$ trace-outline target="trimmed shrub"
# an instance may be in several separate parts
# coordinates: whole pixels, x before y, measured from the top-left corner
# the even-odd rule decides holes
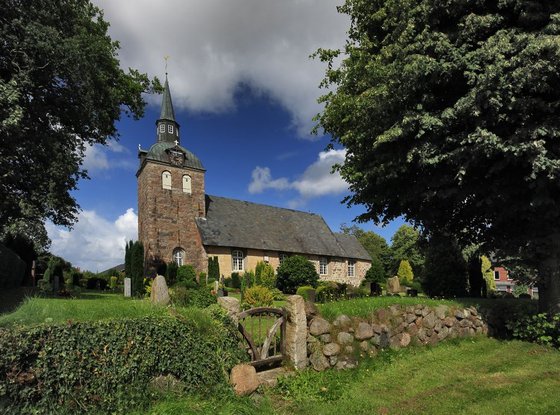
[[[195,288],[199,285],[196,280],[196,272],[195,268],[191,265],[184,265],[177,268],[177,283],[188,288]]]
[[[246,289],[244,295],[244,308],[263,307],[271,306],[273,303],[273,295],[271,291],[267,288],[259,285],[254,286]]]
[[[203,393],[227,388],[227,374],[234,365],[246,359],[245,354],[238,346],[237,330],[220,308],[212,308],[207,311],[195,310],[184,316],[149,317],[21,328],[0,331],[0,400],[5,414],[41,414],[90,412],[109,413],[129,413],[131,408],[138,408],[148,404],[153,397],[147,390],[147,386],[151,379],[160,375],[173,375],[186,385],[187,393]]]
[[[319,277],[314,265],[303,256],[295,255],[284,260],[282,264],[278,267],[276,285],[283,292],[289,294],[294,294],[299,286],[309,285],[316,288]]]
[[[239,274],[240,273],[235,272],[231,274],[230,282],[231,286],[231,288],[238,289],[242,288],[241,287],[241,278]]]
[[[301,296],[307,301],[311,300],[310,299],[309,296],[309,292],[311,291],[315,291],[315,288],[311,286],[301,286],[296,290],[296,294]]]
[[[209,280],[218,281],[220,280],[220,271],[218,258],[219,257],[215,256],[213,257],[209,257],[208,260],[208,276]]]
[[[398,276],[401,283],[402,284],[407,285],[413,281],[414,277],[412,268],[409,261],[407,260],[401,260],[399,266],[397,273],[397,277]]]
[[[317,301],[324,303],[325,302],[338,300],[339,296],[339,290],[338,285],[334,282],[326,282],[319,285],[317,289],[316,294]]]

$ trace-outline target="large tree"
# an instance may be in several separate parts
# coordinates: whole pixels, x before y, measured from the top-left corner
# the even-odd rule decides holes
[[[560,2],[545,0],[506,0],[494,1],[472,0],[348,0],[339,10],[351,16],[351,26],[341,65],[335,66],[334,60],[342,51],[319,50],[319,56],[330,64],[323,85],[334,87],[322,99],[326,106],[318,118],[320,126],[347,149],[346,160],[339,170],[353,192],[348,203],[365,205],[367,210],[360,219],[384,222],[402,216],[426,229],[450,233],[460,238],[462,245],[479,242],[513,256],[521,256],[528,265],[538,268],[541,308],[560,313],[560,87]]]
[[[424,256],[421,250],[420,242],[420,234],[416,228],[403,223],[391,238],[391,246],[390,251],[392,259],[391,266],[389,270],[392,276],[396,274],[402,261],[407,260],[411,265],[416,276],[421,276],[423,271],[424,261]]]
[[[0,0],[2,14],[0,32],[0,234],[12,231],[15,223],[17,230],[42,227],[46,218],[58,225],[71,225],[75,220],[79,207],[71,193],[76,188],[78,179],[87,177],[87,172],[80,168],[86,147],[96,143],[105,144],[108,139],[117,137],[115,122],[121,117],[121,110],[140,118],[143,113],[144,103],[141,94],[153,87],[148,77],[134,70],[122,71],[117,58],[118,43],[111,40],[107,33],[108,25],[99,9],[86,0]]]
[[[392,257],[390,249],[385,239],[381,236],[372,231],[367,231],[355,225],[349,226],[343,223],[340,227],[341,232],[345,234],[354,235],[368,253],[372,259],[376,258],[381,262],[384,272],[388,272],[392,264]]]

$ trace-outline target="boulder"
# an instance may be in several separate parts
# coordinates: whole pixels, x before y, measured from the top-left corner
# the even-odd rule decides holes
[[[354,339],[354,337],[352,334],[345,332],[340,332],[337,337],[338,344],[345,345],[353,343]]]
[[[316,316],[320,313],[317,307],[314,303],[310,301],[306,301],[305,304],[305,310],[306,316],[308,321],[310,321]]]
[[[445,318],[448,311],[448,306],[444,305],[439,305],[441,306],[437,306],[435,310],[435,313],[438,318],[442,320]]]
[[[321,317],[315,317],[311,322],[310,326],[309,331],[312,335],[317,336],[324,334],[329,333],[330,329],[330,323],[326,320]]]
[[[436,323],[436,317],[435,313],[431,312],[423,318],[423,326],[429,329],[435,328],[434,327]]]
[[[164,277],[158,274],[152,283],[151,290],[150,299],[153,304],[167,306],[170,302],[169,291]]]
[[[254,367],[248,364],[240,364],[233,367],[230,377],[230,382],[233,386],[235,393],[239,396],[244,396],[249,395],[255,391],[258,387],[260,383],[255,369]]]
[[[337,355],[339,354],[341,349],[339,345],[336,343],[332,342],[327,344],[323,347],[323,354],[328,357],[332,356]]]
[[[319,338],[323,343],[330,343],[331,341],[331,335],[327,333],[327,334],[320,335]]]
[[[401,290],[400,284],[398,276],[393,276],[395,277],[389,278],[387,280],[387,292],[392,294],[397,293],[399,293]]]
[[[233,297],[217,297],[217,301],[220,306],[225,309],[229,317],[231,317],[237,323],[237,316],[240,312],[240,304],[239,300]]]
[[[360,322],[355,330],[355,331],[354,335],[357,340],[361,341],[369,339],[375,334],[371,325],[365,322]]]
[[[352,323],[351,319],[348,316],[344,315],[340,315],[334,320],[333,325],[340,328],[344,328],[349,327]]]
[[[309,359],[310,363],[314,370],[318,371],[322,371],[330,367],[330,363],[328,359],[325,357],[323,353],[317,351],[317,352],[312,353],[312,354]]]
[[[391,348],[395,348],[396,349],[406,347],[410,344],[411,340],[410,334],[406,333],[401,333],[391,338],[391,342],[390,344]]]

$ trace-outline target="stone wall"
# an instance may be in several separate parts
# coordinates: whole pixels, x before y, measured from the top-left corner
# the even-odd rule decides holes
[[[315,370],[320,371],[333,367],[339,369],[353,368],[357,365],[360,357],[376,355],[380,349],[391,348],[399,349],[411,345],[433,345],[448,338],[465,337],[487,334],[488,327],[474,307],[463,309],[454,309],[443,305],[434,308],[422,305],[406,307],[394,305],[386,309],[377,310],[370,319],[351,318],[344,315],[340,316],[331,323],[319,316],[312,317],[309,322],[307,341],[307,350],[310,364]]]

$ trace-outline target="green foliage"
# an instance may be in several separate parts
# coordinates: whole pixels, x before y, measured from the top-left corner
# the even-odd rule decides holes
[[[167,264],[166,275],[165,275],[168,286],[170,286],[174,285],[177,281],[177,275],[178,267],[176,262],[173,261]]]
[[[144,248],[142,242],[137,241],[132,244],[130,251],[130,271],[132,294],[136,296],[142,296],[144,293]]]
[[[315,288],[311,286],[301,286],[297,288],[296,295],[299,295],[303,297],[306,301],[310,301],[309,294],[310,291],[316,291],[316,288]]]
[[[3,23],[0,27],[0,56],[9,58],[2,60],[0,80],[0,147],[2,151],[0,162],[0,187],[2,194],[0,201],[0,234],[11,225],[20,224],[19,229],[31,237],[38,230],[44,234],[44,223],[47,219],[58,225],[71,225],[76,219],[79,208],[72,194],[79,180],[88,176],[81,167],[88,145],[103,144],[119,136],[115,124],[123,113],[141,117],[145,103],[141,93],[151,91],[153,86],[146,75],[132,69],[126,73],[121,69],[118,58],[118,43],[113,41],[108,34],[108,23],[104,20],[101,10],[88,1],[76,1],[63,3],[32,0],[24,2],[3,3]]]
[[[45,414],[65,412],[78,412],[128,413],[130,409],[148,403],[154,396],[147,392],[147,384],[152,378],[161,374],[171,374],[184,382],[188,392],[201,392],[227,386],[228,369],[243,359],[243,352],[238,346],[236,330],[220,310],[214,309],[172,317],[146,317],[134,319],[122,319],[100,322],[67,323],[60,325],[43,326],[2,330],[0,337],[0,349],[4,351],[0,356],[0,397],[8,414]]]
[[[316,296],[317,301],[322,303],[339,300],[344,294],[343,289],[340,285],[335,282],[329,281],[321,281],[317,287]]]
[[[384,270],[392,269],[393,263],[391,251],[385,239],[381,236],[372,231],[366,231],[355,225],[349,226],[342,224],[340,228],[341,232],[345,234],[350,234],[355,236],[368,253],[372,259],[380,261]]]
[[[116,289],[118,280],[119,279],[115,276],[111,276],[113,277],[110,277],[109,287],[113,290]]]
[[[235,272],[234,271],[231,275],[230,282],[231,280],[231,287],[235,289],[240,289],[241,287],[241,279],[239,273]]]
[[[525,341],[534,342],[545,345],[560,348],[560,314],[558,314],[551,316],[544,313],[539,314],[511,321],[508,325],[508,327],[513,333],[513,337]]]
[[[209,257],[208,260],[208,276],[209,280],[218,281],[220,281],[220,271],[218,258],[219,257],[215,256],[213,257]]]
[[[245,308],[263,307],[272,306],[274,299],[271,290],[266,287],[255,285],[248,288],[244,291],[243,303]]]
[[[308,285],[316,287],[318,282],[319,277],[313,264],[303,256],[296,255],[285,259],[281,265],[277,268],[277,279],[276,283],[278,288],[283,292],[289,294],[294,294],[299,286]]]
[[[276,287],[276,275],[273,267],[269,264],[263,261],[259,261],[256,266],[255,271],[255,281],[257,285],[261,285],[271,289]]]
[[[527,294],[529,289],[530,288],[526,285],[522,284],[519,284],[515,286],[513,290],[513,294],[515,297],[519,297],[520,295]]]
[[[412,267],[413,273],[418,275],[423,272],[424,256],[420,247],[420,234],[414,227],[405,224],[399,227],[391,239],[392,242],[390,251],[392,256],[392,265],[388,270],[393,277],[398,271],[402,260],[407,260]]]
[[[0,289],[7,288],[12,288],[19,287],[23,280],[25,274],[26,266],[25,262],[20,259],[16,254],[0,243]]]
[[[461,244],[484,243],[499,251],[501,257],[518,256],[530,267],[538,267],[540,280],[556,294],[549,296],[541,292],[543,307],[559,311],[560,278],[558,240],[560,229],[559,191],[560,153],[554,150],[560,133],[560,74],[560,45],[556,40],[560,34],[560,3],[556,1],[446,1],[348,0],[338,9],[349,16],[350,27],[343,51],[319,50],[316,55],[329,65],[322,86],[329,88],[321,100],[325,105],[316,129],[322,129],[347,150],[345,161],[338,170],[353,190],[348,203],[368,207],[359,220],[383,223],[404,216],[430,232],[441,230],[461,238]]]
[[[494,271],[492,265],[490,261],[484,254],[481,258],[481,266],[483,277],[485,281],[487,292],[488,293],[494,292],[496,289],[496,285],[494,277]]]
[[[177,272],[177,283],[188,288],[195,288],[199,286],[196,280],[197,275],[194,266],[189,264],[178,267]]]
[[[183,285],[178,284],[170,289],[170,297],[173,304],[182,307],[191,307],[206,308],[217,302],[216,296],[212,294],[210,287],[189,288]]]
[[[467,266],[457,242],[454,238],[443,235],[435,235],[430,239],[425,262],[425,276],[423,282],[424,291],[431,296],[454,297],[461,297],[466,295],[467,289]]]
[[[483,271],[483,267],[482,260],[478,252],[474,251],[470,256],[466,258],[467,262],[468,272],[469,289],[469,293],[471,297],[486,297],[488,292],[486,282],[484,278]]]
[[[406,285],[412,282],[414,278],[414,274],[413,273],[412,268],[408,260],[401,260],[399,266],[397,273],[397,275],[402,283]]]
[[[366,272],[365,277],[365,281],[380,284],[386,282],[386,273],[382,263],[379,259],[374,257],[372,260],[371,266]]]

